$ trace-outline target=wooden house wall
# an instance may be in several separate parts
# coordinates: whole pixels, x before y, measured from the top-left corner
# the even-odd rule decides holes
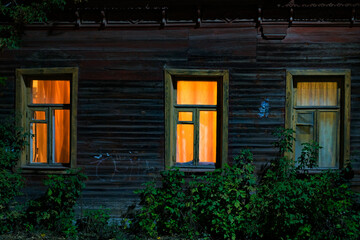
[[[113,209],[114,215],[137,199],[133,191],[140,188],[142,183],[154,179],[164,167],[164,67],[200,69],[228,69],[230,74],[229,111],[229,160],[243,148],[249,148],[253,151],[258,167],[274,156],[276,151],[272,146],[273,138],[271,133],[276,127],[284,126],[285,102],[285,70],[291,68],[331,69],[351,69],[352,98],[351,113],[351,150],[353,154],[360,146],[360,89],[360,29],[344,27],[289,27],[285,40],[264,40],[254,26],[241,28],[176,28],[170,29],[102,30],[81,29],[77,30],[35,30],[27,31],[24,37],[22,47],[17,50],[5,50],[0,55],[0,75],[8,78],[6,86],[0,92],[0,115],[2,119],[14,111],[15,91],[15,68],[79,67],[78,104],[78,142],[77,163],[89,177],[80,205],[85,208],[102,205]],[[39,176],[28,174],[28,193],[40,193]],[[266,98],[269,102],[269,115],[266,119],[259,116],[259,109]],[[113,157],[102,162],[93,157],[107,153]],[[360,185],[359,179],[355,179],[354,183]],[[359,172],[360,165],[354,165]]]

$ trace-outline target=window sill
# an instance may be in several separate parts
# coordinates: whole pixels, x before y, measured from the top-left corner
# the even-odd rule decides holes
[[[307,168],[309,169],[298,170],[298,173],[304,173],[304,171],[311,174],[322,173],[322,172],[330,170],[334,171],[338,171],[341,169],[337,168]]]
[[[216,165],[190,165],[180,164],[176,164],[171,167],[180,169],[178,170],[185,173],[201,173],[212,172],[216,169],[215,166]]]
[[[191,167],[179,167],[179,171],[187,173],[197,173],[212,172],[216,169],[214,168],[207,168]]]
[[[25,165],[18,168],[23,172],[21,173],[26,173],[47,174],[68,174],[68,170],[72,168],[60,165],[56,166],[57,165]]]

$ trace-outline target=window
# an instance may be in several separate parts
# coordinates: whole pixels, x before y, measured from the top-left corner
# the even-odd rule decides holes
[[[349,161],[350,145],[350,70],[291,70],[287,72],[286,121],[286,128],[291,128],[295,130],[295,136],[296,140],[293,149],[293,157],[298,160],[304,143],[314,141],[318,142],[321,147],[318,158],[318,164],[319,168],[341,168]]]
[[[166,143],[165,148],[165,167],[168,169],[173,166],[177,166],[183,169],[193,170],[197,171],[202,170],[206,171],[217,167],[221,167],[227,162],[228,112],[228,86],[229,84],[228,71],[222,70],[185,70],[165,69],[165,118],[166,126],[165,139]]]
[[[76,131],[77,75],[77,68],[52,68],[50,69],[17,69],[16,74],[17,79],[16,92],[16,106],[17,112],[21,114],[20,124],[29,135],[28,140],[28,145],[22,155],[20,166],[25,169],[30,169],[63,170],[68,168],[75,167],[76,149]]]

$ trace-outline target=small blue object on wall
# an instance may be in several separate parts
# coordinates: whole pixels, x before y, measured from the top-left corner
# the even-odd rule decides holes
[[[258,116],[261,118],[267,118],[269,114],[269,110],[270,108],[269,104],[269,100],[270,99],[266,98],[261,102],[261,107],[260,105]]]

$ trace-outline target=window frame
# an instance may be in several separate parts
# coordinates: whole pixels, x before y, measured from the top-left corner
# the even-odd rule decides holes
[[[185,69],[164,69],[165,79],[165,169],[169,169],[175,165],[176,159],[176,125],[178,121],[177,114],[179,105],[176,104],[176,81],[181,78],[193,79],[194,81],[198,81],[199,79],[213,81],[217,82],[218,101],[216,106],[210,105],[197,105],[199,109],[206,109],[212,111],[216,108],[217,114],[217,147],[215,168],[223,168],[227,162],[228,154],[228,126],[229,76],[229,70],[223,70]],[[177,166],[183,171],[193,171],[197,172],[214,170],[214,166],[203,166],[199,165],[195,166]],[[191,109],[192,105],[181,105],[181,109],[189,109],[196,112],[196,109]],[[194,127],[195,129],[194,114],[193,116]]]
[[[351,91],[351,71],[348,69],[323,69],[319,70],[309,69],[290,69],[286,71],[286,92],[285,115],[285,128],[296,129],[295,117],[296,113],[296,108],[305,110],[314,110],[316,115],[316,111],[325,110],[330,111],[333,109],[340,108],[339,125],[340,125],[338,142],[339,146],[338,167],[342,168],[346,166],[350,163],[350,129]],[[294,98],[296,97],[294,85],[295,77],[310,77],[323,76],[336,76],[341,77],[341,81],[339,81],[341,94],[340,95],[341,100],[339,106],[333,107],[324,107],[314,106],[313,108],[309,107],[296,107]],[[288,153],[285,155],[295,161],[295,144],[293,144],[293,152]],[[319,166],[318,170],[325,169],[330,169],[328,168],[320,168]],[[294,134],[295,138],[296,134]]]
[[[47,163],[30,163],[30,144],[26,145],[24,151],[22,151],[19,163],[18,163],[17,168],[21,168],[24,173],[42,173],[46,174],[57,173],[66,173],[66,170],[76,168],[77,146],[77,105],[78,99],[77,95],[78,89],[78,68],[74,67],[66,67],[62,68],[36,68],[16,69],[16,101],[15,105],[16,113],[20,115],[20,117],[17,121],[18,126],[22,127],[26,133],[28,133],[27,141],[30,143],[30,122],[37,122],[40,120],[31,120],[31,111],[34,110],[46,111],[46,122],[50,121],[50,113],[51,109],[66,109],[70,108],[70,160],[69,164],[53,164],[49,163],[49,158]],[[31,89],[30,82],[35,79],[38,80],[70,80],[70,104],[31,104]],[[47,134],[48,151],[50,151],[51,147],[49,147],[51,143],[50,139],[51,133]]]

